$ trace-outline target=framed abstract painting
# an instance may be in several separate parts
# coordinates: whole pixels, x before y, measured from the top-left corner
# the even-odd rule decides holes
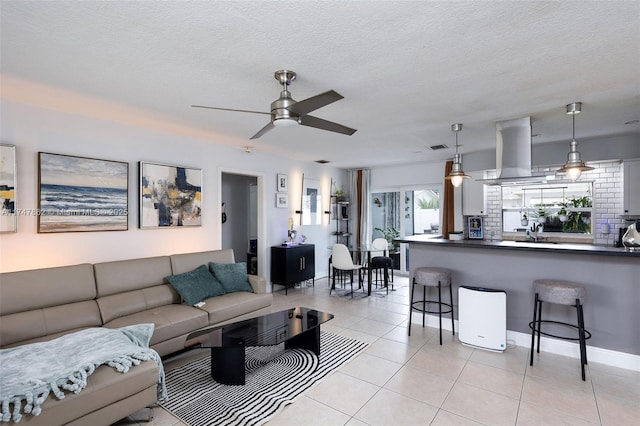
[[[140,185],[139,227],[147,229],[158,228],[188,226],[201,226],[202,220],[202,170],[191,168],[140,162],[139,169]]]
[[[37,213],[39,233],[106,231],[128,230],[128,162],[122,162],[40,152],[38,160],[38,208]]]
[[[16,165],[15,146],[0,144],[0,232],[17,232],[16,195]]]

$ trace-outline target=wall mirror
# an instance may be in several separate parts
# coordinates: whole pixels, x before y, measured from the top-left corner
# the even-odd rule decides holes
[[[322,208],[320,188],[320,181],[306,178],[303,173],[302,195],[301,200],[301,225],[320,225],[322,220]]]

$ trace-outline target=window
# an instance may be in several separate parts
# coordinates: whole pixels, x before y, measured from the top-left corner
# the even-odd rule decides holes
[[[439,191],[429,189],[427,190],[416,190],[411,193],[407,192],[407,195],[412,194],[414,200],[413,205],[413,234],[420,234],[422,233],[435,234],[439,233],[440,228]]]
[[[594,215],[593,207],[592,182],[579,182],[581,183],[552,184],[529,186],[502,186],[502,214],[503,232],[524,232],[528,230],[537,230],[538,232],[559,233],[592,234],[592,223],[591,219]]]

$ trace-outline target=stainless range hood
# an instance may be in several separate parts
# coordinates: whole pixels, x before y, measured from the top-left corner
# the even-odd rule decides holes
[[[524,117],[515,119],[496,122],[496,179],[485,179],[481,181],[487,185],[503,185],[516,184],[539,183],[547,181],[544,176],[532,176],[531,169],[532,150],[531,146],[532,134],[530,117]]]

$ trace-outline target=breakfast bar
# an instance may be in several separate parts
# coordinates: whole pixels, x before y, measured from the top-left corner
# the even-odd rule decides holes
[[[587,294],[585,309],[585,326],[594,336],[588,341],[589,346],[640,356],[640,252],[629,252],[622,248],[577,244],[502,241],[430,239],[417,235],[394,240],[409,245],[409,256],[411,269],[422,266],[435,266],[451,269],[455,300],[458,287],[462,285],[482,287],[505,290],[507,295],[507,330],[521,333],[530,334],[529,323],[532,319],[534,298],[532,283],[534,279],[549,278],[579,282],[585,287]],[[575,322],[575,310],[558,311],[554,309],[549,315],[558,321]]]

